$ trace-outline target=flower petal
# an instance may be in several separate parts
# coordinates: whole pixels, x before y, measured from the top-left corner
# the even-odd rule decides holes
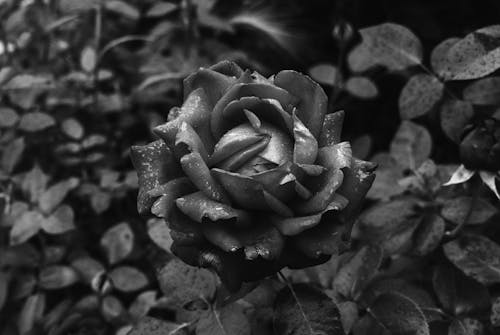
[[[344,111],[339,111],[334,113],[328,114],[325,117],[322,130],[319,139],[319,147],[330,146],[339,143],[341,139],[341,132],[345,114]]]
[[[223,60],[211,66],[210,67],[211,70],[218,72],[227,76],[238,78],[243,75],[244,72],[239,65],[232,61],[227,60]]]
[[[332,145],[320,148],[318,152],[317,163],[328,168],[341,169],[347,167],[351,167],[352,163],[352,153],[351,144],[348,142],[343,142]]]
[[[193,192],[196,190],[194,186],[191,182],[187,177],[182,177],[170,181],[164,184],[160,185],[153,189],[147,193],[152,197],[156,197],[161,196],[154,203],[151,209],[152,214],[164,218],[169,218],[172,208],[173,208],[175,199],[179,197]]]
[[[153,129],[153,132],[171,146],[173,146],[178,130],[183,122],[185,122],[192,126],[201,139],[208,151],[212,150],[214,142],[210,132],[209,121],[212,108],[209,103],[208,98],[202,87],[191,92],[183,104],[181,108],[176,111],[171,120],[171,115],[167,123],[158,126]]]
[[[497,189],[496,184],[496,177],[495,173],[486,171],[480,171],[479,173],[481,178],[486,185],[490,188],[500,201],[500,195]]]
[[[347,205],[348,201],[343,196],[336,195],[331,203],[327,207],[327,208],[319,213],[307,216],[289,218],[285,218],[277,216],[272,216],[271,221],[273,224],[283,235],[288,236],[296,235],[304,231],[312,228],[319,224],[324,214],[328,212],[333,210],[338,211],[342,210]]]
[[[205,148],[204,144],[192,126],[185,122],[182,122],[180,126],[176,135],[175,143],[174,152],[178,158],[180,158],[189,153],[194,152],[198,152],[204,161],[207,162],[208,160],[208,154]]]
[[[318,145],[317,141],[309,130],[302,122],[294,112],[293,117],[293,130],[295,143],[294,146],[293,158],[293,162],[299,164],[311,164],[315,162],[318,150]]]
[[[214,134],[223,134],[230,129],[241,123],[246,122],[247,118],[245,114],[245,110],[248,110],[255,114],[259,119],[267,121],[281,129],[286,130],[292,130],[293,125],[290,113],[284,110],[279,101],[275,99],[264,99],[254,96],[245,97],[229,102],[224,108],[219,122],[215,125],[216,129]]]
[[[220,169],[214,168],[212,172],[214,176],[220,183],[237,205],[243,208],[258,210],[275,211],[281,215],[285,216],[289,216],[292,214],[291,210],[278,199],[269,193],[265,191],[263,185],[250,177],[239,174],[226,171]]]
[[[183,156],[180,161],[182,168],[187,176],[196,187],[210,198],[223,203],[229,203],[229,200],[219,183],[213,178],[208,167],[201,157],[199,153],[193,152],[193,153]]]
[[[184,97],[185,101],[195,90],[201,89],[206,92],[207,100],[211,110],[229,88],[235,84],[237,80],[236,78],[211,69],[202,68],[185,78],[183,83],[184,91]]]
[[[250,225],[250,215],[246,212],[234,208],[230,206],[213,200],[209,198],[201,192],[195,192],[177,199],[175,200],[176,204],[180,211],[193,220],[199,223],[204,223],[207,219],[213,222],[221,220],[227,221],[231,221],[238,225]]]
[[[133,146],[130,153],[133,164],[138,174],[139,184],[139,192],[137,206],[139,213],[143,214],[149,211],[156,197],[149,195],[148,192],[159,185],[182,175],[179,166],[170,150],[163,140],[159,140],[143,146]]]
[[[299,118],[310,131],[315,138],[319,136],[321,132],[327,108],[327,97],[320,85],[315,82],[309,77],[295,71],[286,70],[278,73],[274,79],[274,84],[284,89],[300,99],[297,108]]]
[[[291,172],[289,164],[285,164],[273,169],[258,173],[250,176],[255,180],[262,184],[267,191],[282,201],[285,202],[289,201],[295,194],[294,189],[296,178]]]
[[[452,175],[449,181],[442,185],[445,186],[459,184],[463,183],[469,180],[475,174],[475,170],[468,170],[464,165],[460,165],[457,169]]]
[[[344,176],[343,182],[337,193],[348,199],[349,203],[341,212],[339,215],[339,219],[347,223],[352,224],[352,221],[363,201],[375,178],[375,174],[373,172],[377,166],[375,163],[354,159],[351,167],[343,169]]]
[[[320,212],[326,209],[327,207],[332,201],[336,195],[335,193],[338,188],[342,185],[344,175],[342,170],[336,169],[331,169],[333,170],[328,170],[325,174],[319,177],[322,179],[320,188],[311,198],[304,202],[299,203],[294,207],[297,212],[301,214],[311,214]]]
[[[256,132],[252,127],[247,124],[243,124],[232,129],[228,132],[224,134],[217,144],[215,145],[213,153],[209,160],[210,166],[213,166],[222,161],[228,158],[237,152],[246,148],[262,140],[266,136]]]
[[[223,115],[230,112],[223,113],[224,111],[229,104],[244,97],[257,97],[261,99],[276,99],[286,111],[291,111],[295,102],[297,102],[297,99],[285,90],[275,86],[261,83],[243,83],[235,85],[228,90],[215,106],[212,113],[211,124],[212,133],[215,138],[220,138],[224,133],[228,126],[224,119],[226,117]],[[242,107],[250,110],[260,117],[258,110],[245,105]],[[241,118],[245,118],[242,108]]]
[[[221,169],[229,171],[236,171],[248,161],[254,157],[259,153],[266,149],[271,140],[270,136],[264,136],[259,142],[255,143],[240,151],[231,157],[227,159],[218,165]]]

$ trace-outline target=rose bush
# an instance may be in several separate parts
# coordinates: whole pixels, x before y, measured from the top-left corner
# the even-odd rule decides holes
[[[133,146],[131,155],[139,177],[138,211],[143,214],[151,213],[167,221],[173,241],[172,252],[188,264],[214,269],[229,289],[237,290],[242,282],[256,280],[271,274],[284,267],[301,268],[325,262],[334,254],[344,250],[348,241],[354,216],[373,180],[375,164],[353,158],[349,142],[340,142],[340,136],[344,114],[340,112],[326,114],[327,98],[322,88],[308,77],[294,71],[283,71],[270,78],[266,78],[257,73],[243,70],[235,63],[224,61],[206,69],[201,69],[184,80],[185,100],[181,107],[175,107],[170,111],[167,122],[155,128],[154,132],[160,139],[144,146]]]

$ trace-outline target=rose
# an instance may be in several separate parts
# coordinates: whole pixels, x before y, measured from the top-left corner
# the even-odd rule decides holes
[[[472,170],[500,171],[500,121],[490,119],[481,121],[479,124],[467,128],[462,138],[460,145],[460,158],[465,167]]]
[[[327,98],[322,88],[308,77],[293,71],[283,71],[268,79],[255,72],[244,71],[232,62],[224,61],[206,69],[201,69],[184,80],[185,100],[181,108],[173,107],[166,122],[153,130],[161,139],[144,146],[132,147],[131,155],[139,177],[138,211],[142,213],[152,213],[165,219],[169,226],[173,241],[172,252],[188,264],[214,269],[229,289],[237,290],[243,281],[253,281],[274,273],[284,267],[301,268],[326,262],[333,254],[345,249],[354,216],[373,180],[375,164],[353,158],[349,142],[339,142],[344,113],[340,112],[326,115]]]

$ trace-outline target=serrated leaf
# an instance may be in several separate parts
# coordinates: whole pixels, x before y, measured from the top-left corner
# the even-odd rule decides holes
[[[146,316],[150,310],[152,308],[156,305],[157,299],[157,290],[148,290],[150,291],[145,291],[138,295],[134,301],[131,304],[128,310],[129,314],[133,319],[133,320],[138,321],[142,318]]]
[[[128,335],[187,335],[186,325],[173,323],[147,316],[142,318],[139,323],[135,325]]]
[[[424,314],[417,304],[409,298],[398,293],[385,293],[380,295],[370,307],[369,311],[386,329],[390,331],[392,335],[406,335],[410,334],[419,335],[430,335],[430,331]]]
[[[433,288],[444,310],[457,316],[464,315],[468,315],[476,313],[483,313],[489,310],[490,306],[490,297],[486,287],[473,279],[468,277],[455,267],[450,264],[440,264],[435,268],[432,279]]]
[[[375,26],[364,28],[359,31],[362,37],[362,42],[351,51],[347,60],[350,68],[356,72],[361,72],[369,69],[377,65],[385,66],[391,71],[398,71],[412,66],[421,64],[422,60],[422,45],[418,38],[410,30],[403,26],[392,23],[384,23]]]
[[[55,184],[49,187],[46,191],[42,193],[38,201],[39,208],[46,214],[50,214],[64,199],[71,190],[78,186],[79,182],[80,181],[76,178],[73,177]]]
[[[474,114],[473,106],[469,102],[458,100],[448,100],[442,104],[440,114],[441,126],[445,134],[452,140],[457,143],[459,142],[460,138],[465,127],[473,118]]]
[[[38,283],[40,287],[48,290],[55,289],[59,289],[64,288],[70,286],[75,283],[79,280],[79,276],[77,272],[70,266],[57,265],[53,265],[41,269],[38,278]]]
[[[357,303],[350,301],[344,301],[346,302],[337,303],[341,317],[342,324],[345,334],[350,334],[355,324],[359,317],[359,313]]]
[[[396,182],[404,177],[403,172],[404,168],[388,153],[379,153],[372,157],[370,160],[378,164],[377,175],[372,186],[368,192],[367,197],[371,199],[387,201],[392,197],[404,192],[405,188],[400,185]]]
[[[122,16],[132,20],[136,20],[140,18],[140,13],[138,9],[126,2],[117,0],[112,0],[110,1],[106,1],[105,4],[105,8],[109,11],[115,12],[116,13]]]
[[[104,233],[101,239],[101,247],[106,251],[107,259],[110,264],[115,264],[120,261],[127,258],[133,250],[134,242],[134,234],[129,225],[125,222],[114,226],[108,230]]]
[[[414,241],[413,252],[419,256],[423,256],[428,254],[435,250],[439,245],[441,241],[445,231],[446,225],[444,221],[440,216],[436,215],[431,215],[425,217],[415,232],[414,237]]]
[[[112,282],[114,287],[118,290],[125,292],[131,292],[139,290],[143,288],[149,284],[148,278],[139,270],[133,267],[129,266],[119,266],[121,267],[114,268],[108,275]]]
[[[210,301],[215,295],[217,284],[217,279],[213,272],[205,269],[190,266],[177,259],[173,259],[161,268],[157,276],[160,287],[165,296],[170,297],[172,306],[179,308],[190,302],[200,298]]]
[[[466,234],[443,245],[443,249],[445,254],[448,259],[467,275],[486,285],[500,283],[500,246],[496,243],[486,237],[478,235]]]
[[[22,214],[15,222],[10,232],[10,245],[16,245],[25,242],[38,233],[40,229],[42,222],[44,219],[43,215],[37,211],[27,211]]]
[[[20,160],[24,151],[25,147],[25,141],[23,136],[12,141],[4,147],[2,154],[1,161],[1,166],[5,173],[11,173]]]
[[[196,328],[196,335],[228,335],[226,334],[251,335],[251,330],[250,325],[242,307],[237,304],[233,304],[224,307],[219,310],[212,310],[204,314],[197,323]]]
[[[355,97],[362,99],[370,99],[374,98],[378,96],[378,89],[376,85],[370,78],[361,76],[353,76],[348,79],[345,84],[345,90]]]
[[[383,259],[383,251],[378,245],[368,245],[363,247],[352,256],[338,271],[333,282],[333,287],[342,295],[347,298],[352,298],[349,300],[355,300],[375,275]]]
[[[464,318],[462,319],[454,319],[450,325],[448,335],[482,335],[484,328],[482,323],[478,320],[470,318]]]
[[[35,132],[40,131],[55,125],[55,121],[53,117],[45,113],[41,112],[32,112],[30,113],[24,114],[21,118],[19,125],[19,129],[29,132]]]
[[[419,166],[430,156],[432,148],[432,139],[429,131],[425,128],[410,121],[403,121],[400,126],[393,139],[390,148],[390,153],[400,165],[414,170]]]
[[[94,47],[90,46],[86,46],[82,51],[80,57],[80,65],[83,70],[89,73],[91,73],[95,68],[97,61],[97,55]]]
[[[178,5],[173,3],[167,2],[160,2],[153,4],[153,6],[147,11],[146,16],[149,17],[161,17],[169,14],[176,10],[178,7]]]
[[[500,77],[488,77],[473,82],[464,88],[463,93],[463,98],[468,101],[475,105],[496,105],[500,104]]]
[[[72,208],[68,205],[62,205],[55,210],[50,216],[45,218],[41,223],[41,227],[46,233],[51,234],[62,234],[74,229],[75,229],[74,220],[74,212]]]
[[[5,107],[0,107],[0,128],[6,128],[13,127],[19,120],[19,116],[15,110],[11,108]]]
[[[276,335],[290,335],[294,334],[315,335],[343,335],[344,333],[339,311],[336,305],[327,295],[313,287],[305,284],[293,285],[294,295],[288,287],[283,288],[279,293],[275,303],[274,318],[274,329]]]
[[[406,85],[404,86],[399,98],[399,106],[400,114],[402,119],[413,119],[425,115],[431,111],[442,98],[444,91],[444,84],[439,79],[432,75],[426,74],[417,74],[410,78]]]
[[[309,73],[310,77],[320,84],[333,86],[338,82],[341,77],[341,73],[339,72],[338,68],[333,65],[329,64],[317,64],[309,69]]]
[[[447,61],[447,54],[450,48],[456,43],[462,39],[456,37],[452,37],[445,40],[438,44],[433,50],[431,54],[431,66],[435,73],[442,77],[442,76],[446,75]]]
[[[490,321],[493,327],[499,327],[500,325],[500,297],[497,296],[496,298],[492,300],[491,312],[490,317]]]
[[[500,66],[500,25],[492,25],[475,31],[469,34],[459,41],[454,44],[448,51],[446,59],[446,68],[443,74],[446,80],[464,80],[477,79],[485,76],[497,70]]]
[[[473,199],[472,197],[463,196],[446,200],[443,205],[441,212],[442,217],[456,224],[463,224],[467,218],[466,224],[480,224],[486,222],[498,212],[498,208],[490,203],[486,199],[480,198]]]

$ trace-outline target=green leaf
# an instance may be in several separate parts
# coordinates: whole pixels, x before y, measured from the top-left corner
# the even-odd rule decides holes
[[[129,266],[122,266],[112,269],[108,275],[112,282],[114,287],[118,290],[124,292],[130,292],[137,291],[143,288],[149,284],[148,278],[139,270],[133,267]]]
[[[346,81],[345,86],[345,90],[355,97],[362,99],[372,99],[378,96],[379,93],[376,85],[370,78],[361,76],[352,76]]]
[[[68,136],[68,137],[72,139],[79,140],[84,136],[84,129],[82,125],[77,119],[73,118],[68,118],[63,121],[61,125],[61,128],[64,134]]]
[[[46,218],[41,222],[41,227],[46,233],[51,234],[62,234],[74,229],[75,229],[74,220],[74,213],[72,208],[68,205],[62,205],[55,210],[53,214]]]
[[[105,267],[98,261],[92,258],[88,257],[81,257],[72,261],[71,265],[79,274],[83,282],[89,285],[99,276],[105,272]]]
[[[490,296],[486,287],[470,277],[468,277],[455,267],[448,263],[438,265],[434,271],[432,279],[433,288],[444,310],[457,316],[462,315],[467,315],[487,312],[490,307]]]
[[[21,188],[24,194],[28,197],[31,202],[37,202],[42,193],[45,191],[48,182],[51,176],[46,175],[40,168],[38,164],[34,164],[36,165],[27,173],[24,176],[21,183]]]
[[[165,296],[171,299],[171,305],[179,309],[186,304],[200,298],[211,301],[214,296],[216,291],[217,281],[215,274],[208,270],[190,266],[177,259],[173,259],[161,268],[158,274],[158,281],[161,289]]]
[[[25,242],[38,233],[40,229],[42,222],[44,219],[43,215],[37,211],[27,211],[22,214],[15,222],[10,232],[10,245],[16,245]]]
[[[155,306],[157,302],[157,290],[149,290],[143,292],[139,294],[136,298],[131,304],[128,311],[133,320],[139,321],[139,320],[147,315],[151,308]]]
[[[434,48],[431,54],[431,66],[435,73],[442,77],[446,75],[447,61],[447,54],[450,48],[456,43],[462,39],[456,37],[452,37],[447,39],[443,41]]]
[[[445,134],[452,140],[457,143],[459,142],[463,131],[465,127],[472,119],[474,112],[472,104],[468,102],[459,100],[447,100],[441,107],[440,115],[441,119],[441,126]]]
[[[338,69],[338,68],[333,65],[329,64],[317,64],[309,69],[309,73],[310,77],[320,84],[332,86],[339,82],[341,78],[341,74]]]
[[[17,327],[19,334],[24,335],[29,333],[34,327],[36,322],[40,321],[44,313],[46,304],[46,297],[44,293],[37,293],[28,297],[25,301],[19,315],[17,322]]]
[[[429,335],[430,331],[424,314],[417,304],[409,298],[399,293],[385,293],[380,295],[370,307],[369,311],[386,329],[390,331],[392,335],[407,335],[411,334],[418,335]]]
[[[283,288],[280,292],[275,303],[274,318],[274,329],[276,335],[290,335],[294,334],[315,335],[340,335],[344,333],[339,311],[336,305],[327,295],[313,287],[305,284],[293,285],[294,295],[288,287]]]
[[[485,199],[481,198],[473,199],[472,197],[462,196],[451,199],[447,199],[444,203],[441,212],[442,217],[456,224],[463,224],[467,218],[466,224],[480,224],[484,223],[493,217],[498,212],[498,208]]]
[[[147,11],[146,16],[149,17],[161,17],[169,14],[175,11],[178,7],[178,5],[173,3],[167,2],[157,2]]]
[[[68,193],[79,185],[79,180],[73,177],[55,184],[50,187],[44,192],[41,195],[38,201],[39,208],[46,214],[50,214],[64,199]]]
[[[67,287],[72,285],[79,280],[79,276],[77,272],[71,267],[62,265],[52,265],[41,269],[38,278],[38,284],[41,288],[49,290],[55,289],[59,289]]]
[[[420,65],[422,61],[422,45],[418,38],[407,28],[397,24],[391,23],[384,23],[380,25],[364,28],[359,31],[362,37],[362,42],[351,51],[347,60],[350,68],[356,72],[361,72],[369,69],[377,65],[385,66],[391,71],[399,71],[415,65]]]
[[[91,10],[100,4],[101,0],[62,0],[58,2],[59,8],[63,13],[76,13],[83,12]]]
[[[490,321],[493,327],[499,327],[500,325],[500,298],[498,295],[496,298],[492,300],[491,312],[490,317]]]
[[[464,100],[469,101],[475,105],[496,105],[500,104],[500,77],[489,77],[475,81],[470,84],[463,90],[463,94]]]
[[[119,299],[112,295],[108,295],[103,297],[100,305],[100,310],[102,315],[106,321],[111,322],[115,322],[123,317],[126,312],[126,310],[122,303]]]
[[[432,148],[432,139],[429,131],[425,128],[410,121],[403,121],[395,135],[391,143],[390,149],[390,153],[401,166],[414,170],[418,167],[430,156]]]
[[[415,232],[414,237],[414,241],[413,252],[418,255],[421,256],[427,255],[433,251],[439,246],[445,231],[446,225],[444,220],[438,215],[433,214],[424,218]]]
[[[468,318],[464,318],[462,319],[454,319],[450,325],[448,335],[482,335],[484,330],[483,324],[479,320]]]
[[[468,234],[447,243],[443,246],[444,252],[447,258],[467,275],[486,285],[500,283],[500,246],[496,243],[484,236]]]
[[[226,335],[230,334],[247,335],[251,335],[251,328],[247,317],[244,313],[244,309],[239,304],[234,303],[229,305],[228,305],[219,310],[212,310],[204,314],[197,323],[196,328],[196,335]]]
[[[150,238],[157,246],[170,253],[173,240],[170,234],[170,229],[164,220],[162,219],[151,218],[151,219],[147,221],[147,227],[148,235]]]
[[[134,245],[134,234],[130,227],[128,223],[124,222],[114,226],[106,231],[101,238],[100,245],[105,250],[106,254],[109,264],[115,264],[125,259],[129,256],[133,249]]]
[[[151,317],[147,316],[142,318],[139,323],[135,325],[128,335],[187,335],[186,325],[181,325]]]
[[[24,114],[21,118],[19,125],[19,129],[29,132],[35,132],[40,131],[55,125],[55,121],[53,117],[45,113],[39,112],[32,112],[30,113]]]
[[[8,290],[11,276],[9,272],[4,271],[0,271],[0,312],[4,306],[7,299]]]
[[[105,4],[105,8],[109,11],[114,12],[122,16],[131,20],[135,20],[139,19],[140,15],[140,14],[139,10],[135,7],[126,2],[117,0],[110,0],[112,1],[107,1],[103,4]]]
[[[492,25],[472,32],[456,43],[448,50],[446,60],[446,69],[443,74],[446,80],[464,80],[477,79],[485,76],[495,71],[500,68],[500,25]]]
[[[25,141],[23,136],[12,141],[4,147],[2,154],[1,161],[1,166],[5,173],[11,173],[20,160],[24,151],[25,147]]]
[[[20,74],[15,76],[2,86],[2,89],[7,90],[24,90],[29,89],[40,88],[44,89],[50,87],[53,78],[51,76],[44,74],[35,75],[27,74]]]
[[[378,245],[369,245],[363,247],[352,256],[338,271],[333,282],[333,286],[337,291],[345,297],[354,300],[361,294],[362,290],[366,287],[377,272],[383,258],[383,251]]]
[[[405,188],[400,185],[397,181],[403,178],[403,168],[389,153],[378,153],[370,159],[372,161],[378,164],[375,180],[367,195],[367,198],[371,199],[387,201],[392,197],[404,192]]]
[[[15,110],[11,108],[5,107],[0,107],[0,128],[6,128],[13,127],[19,120],[19,116]]]
[[[399,106],[400,114],[402,119],[413,119],[428,114],[437,104],[442,98],[444,91],[444,84],[435,76],[427,74],[417,74],[410,78],[409,80],[403,88],[399,98]]]
[[[94,47],[90,46],[86,46],[82,51],[80,57],[80,65],[83,70],[89,73],[91,73],[95,68],[97,61],[97,55],[95,50]]]

